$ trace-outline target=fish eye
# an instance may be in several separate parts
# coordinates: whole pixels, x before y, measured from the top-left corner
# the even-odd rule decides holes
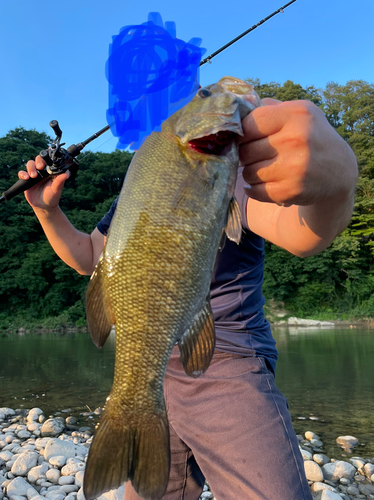
[[[204,88],[201,88],[197,93],[199,97],[204,98],[208,97],[212,94],[211,93],[208,89]]]

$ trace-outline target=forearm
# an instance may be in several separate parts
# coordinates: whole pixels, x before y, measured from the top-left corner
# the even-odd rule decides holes
[[[56,253],[67,265],[76,270],[79,274],[86,275],[91,275],[99,257],[95,251],[91,235],[78,231],[70,222],[66,216],[58,206],[54,210],[47,210],[34,208],[35,213],[52,247]]]
[[[271,203],[262,203],[252,199],[248,199],[247,208],[248,224],[252,231],[293,254],[302,257],[314,255],[326,249],[332,242],[348,225],[351,217],[354,201],[354,189],[352,185],[352,190],[344,196],[340,196],[335,199],[331,198],[309,206],[296,206],[284,207]]]

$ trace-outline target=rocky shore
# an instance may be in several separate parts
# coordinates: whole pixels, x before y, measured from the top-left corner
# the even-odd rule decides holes
[[[92,437],[91,427],[78,427],[76,418],[71,416],[46,418],[41,409],[35,408],[28,410],[15,410],[8,408],[0,408],[0,500],[85,500],[82,488],[86,460]],[[314,498],[318,500],[339,500],[374,499],[374,457],[366,458],[353,456],[345,461],[327,457],[323,452],[323,444],[316,434],[307,431],[304,436],[298,436],[301,452],[303,456],[306,474]],[[359,441],[351,436],[339,436],[336,442],[350,454]],[[99,500],[123,500],[124,490],[123,486],[117,490],[113,490],[100,496]],[[215,500],[209,486],[205,485],[201,500]],[[101,408],[94,411],[100,415]]]

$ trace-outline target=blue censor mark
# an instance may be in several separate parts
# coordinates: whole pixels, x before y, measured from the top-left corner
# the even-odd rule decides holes
[[[109,107],[107,111],[107,120],[113,134],[120,139],[116,148],[123,149],[129,146],[136,151],[148,135],[153,131],[160,131],[162,122],[190,101],[199,87],[199,65],[205,49],[200,48],[201,38],[192,38],[188,43],[176,38],[176,27],[174,22],[163,22],[160,13],[149,13],[148,21],[140,25],[126,26],[121,29],[119,34],[114,37],[109,49],[109,56],[106,66],[106,77],[109,83]]]

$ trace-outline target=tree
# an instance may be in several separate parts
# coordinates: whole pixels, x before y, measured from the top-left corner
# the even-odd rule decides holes
[[[0,324],[7,325],[20,321],[26,324],[33,319],[43,321],[49,317],[62,315],[65,321],[72,323],[81,321],[84,316],[84,294],[87,284],[87,280],[65,265],[55,254],[48,242],[32,210],[21,194],[8,202],[3,202],[0,207],[0,229],[2,236],[0,243]],[[108,210],[114,198],[118,195],[132,157],[130,153],[123,151],[117,151],[110,154],[89,152],[81,155],[80,166],[76,179],[67,181],[60,204],[70,220],[79,229],[86,232],[91,232],[99,220]],[[0,185],[1,193],[9,188],[17,179],[17,173],[24,163],[49,146],[50,138],[44,133],[17,128],[0,139],[0,164],[1,172]]]

